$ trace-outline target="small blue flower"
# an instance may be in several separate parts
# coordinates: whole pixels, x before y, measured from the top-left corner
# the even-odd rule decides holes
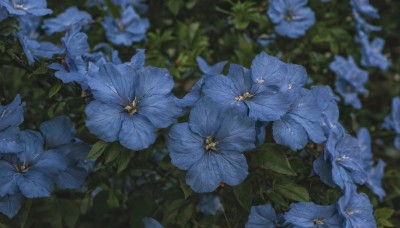
[[[144,217],[146,218],[143,218],[144,227],[147,228],[163,228],[165,227],[161,225],[158,221],[153,218],[148,217]]]
[[[211,215],[215,215],[216,214],[218,210],[222,208],[222,205],[220,201],[220,197],[216,195],[208,193],[204,193],[199,195],[200,201],[198,205],[197,206],[199,209],[199,211],[205,214]]]
[[[371,166],[366,169],[367,175],[368,175],[367,180],[365,184],[373,193],[379,197],[379,198],[381,202],[383,198],[386,194],[386,193],[382,186],[382,179],[384,174],[384,170],[385,162],[379,158],[378,162],[375,167]]]
[[[311,90],[314,96],[317,100],[318,106],[322,112],[322,117],[321,117],[319,122],[321,126],[322,127],[326,137],[328,137],[332,129],[336,129],[338,124],[339,118],[339,111],[337,101],[338,99],[334,94],[329,86],[312,86]]]
[[[345,194],[339,199],[338,203],[339,213],[344,217],[344,221],[343,228],[351,228],[360,227],[371,228],[376,227],[376,223],[373,214],[373,209],[368,197],[368,196],[363,193],[358,194],[356,191],[355,186],[353,186],[346,189]]]
[[[120,65],[106,64],[100,67],[100,70],[89,78],[89,85],[93,93],[95,100],[88,104],[85,111],[87,116],[86,124],[90,131],[104,141],[111,142],[118,140],[125,147],[134,150],[141,150],[146,148],[156,140],[156,128],[165,128],[172,124],[182,111],[177,104],[177,99],[171,92],[173,85],[173,80],[171,75],[164,69],[152,67],[146,67],[136,70],[124,64]]]
[[[390,114],[385,119],[385,121],[382,127],[386,129],[387,130],[394,130],[396,134],[396,136],[394,142],[394,146],[398,149],[400,150],[400,97],[394,97],[392,101],[392,110]]]
[[[328,138],[327,142],[325,146],[324,155],[321,155],[314,163],[314,170],[321,178],[323,182],[333,187],[336,185],[343,189],[355,183],[360,184],[364,184],[367,179],[367,174],[364,169],[363,165],[364,163],[362,159],[361,151],[357,140],[353,137],[343,132],[332,131]]]
[[[275,43],[276,35],[277,34],[263,34],[257,38],[257,42],[260,46],[265,47],[266,47]]]
[[[181,123],[173,126],[168,136],[168,148],[173,164],[183,170],[188,170],[186,177],[187,184],[196,192],[210,192],[216,189],[221,182],[231,185],[238,185],[245,179],[248,174],[247,165],[243,152],[255,148],[255,140],[256,136],[255,127],[255,122],[239,114],[232,110],[227,110],[221,109],[220,105],[208,99],[204,98],[195,104],[190,113],[189,123]]]
[[[284,216],[286,222],[295,226],[307,228],[322,228],[326,227],[333,228],[342,228],[343,220],[339,214],[338,210],[336,205],[318,205],[311,202],[301,202],[299,203],[293,203],[290,205],[290,209]]]
[[[288,113],[279,120],[275,121],[273,124],[273,135],[276,142],[289,148],[294,151],[304,148],[308,142],[309,139],[316,143],[321,143],[326,140],[323,130],[318,121],[322,117],[322,112],[318,105],[313,93],[309,90],[305,89],[298,89],[295,94],[296,97],[290,106]]]
[[[262,228],[266,227],[270,228],[274,228],[278,226],[278,219],[275,211],[272,207],[271,204],[266,204],[264,205],[252,206],[251,209],[248,219],[248,220],[245,226],[247,228]]]
[[[363,85],[368,81],[368,72],[358,68],[353,58],[349,55],[347,62],[343,57],[339,56],[335,56],[334,61],[330,63],[329,68],[339,77],[335,84],[337,92],[344,98],[344,103],[352,105],[354,108],[359,109],[361,108],[361,103],[358,98],[358,94],[365,94],[367,91]]]
[[[361,59],[361,63],[363,66],[376,67],[384,71],[385,71],[389,68],[390,64],[389,60],[382,54],[383,49],[385,41],[381,38],[376,38],[371,42],[370,43],[367,36],[362,36],[360,39],[362,46],[361,54],[362,58]]]
[[[52,43],[48,42],[42,42],[34,40],[32,40],[21,34],[18,35],[19,39],[29,63],[31,65],[37,60],[43,58],[50,58],[54,55],[59,53],[60,51],[58,47]]]
[[[48,66],[51,69],[56,70],[55,75],[58,79],[62,80],[63,83],[76,82],[81,86],[83,90],[87,90],[89,88],[87,79],[88,75],[87,68],[88,68],[87,63],[83,60],[81,56],[69,57],[67,56],[62,62],[61,64],[57,63],[53,63]]]
[[[55,150],[46,151],[43,149],[44,143],[43,138],[39,132],[29,131],[25,131],[20,134],[23,151],[17,154],[4,155],[0,161],[0,197],[16,194],[20,191],[26,198],[48,197],[51,193],[56,179],[66,168],[66,164],[65,159],[59,151]]]
[[[19,139],[20,134],[19,129],[16,127],[10,127],[5,130],[1,131],[0,132],[0,160],[1,158],[1,154],[14,153],[15,153],[19,152],[23,150],[21,145],[20,142],[20,137]]]
[[[75,189],[81,187],[84,183],[89,171],[93,165],[93,161],[86,161],[86,158],[91,148],[89,144],[82,142],[75,138],[75,128],[67,116],[59,116],[44,122],[40,126],[40,130],[45,139],[45,145],[46,149],[56,149],[60,151],[60,153],[64,155],[67,163],[67,169],[57,177],[56,186],[62,189]]]
[[[145,13],[148,9],[148,7],[145,2],[147,0],[112,0],[112,1],[114,4],[122,6],[122,7],[133,6],[136,11],[140,14],[141,14]]]
[[[25,104],[21,102],[21,98],[18,94],[10,104],[6,105],[0,105],[0,131],[2,131],[9,127],[16,127],[20,125],[24,120],[23,113],[24,112],[23,108]]]
[[[74,26],[82,27],[83,29],[87,30],[89,26],[89,24],[93,22],[93,20],[90,14],[84,11],[79,11],[74,5],[73,7],[69,7],[66,11],[58,15],[57,17],[44,20],[42,27],[46,32],[46,35],[50,35],[54,33],[66,31],[70,29]]]
[[[62,44],[62,51],[69,57],[82,56],[86,54],[88,54],[89,49],[88,38],[86,34],[82,32],[80,32],[80,28],[77,26],[73,26],[71,30],[69,30],[61,40]]]
[[[289,108],[290,100],[286,91],[292,89],[291,85],[296,84],[289,79],[287,68],[277,58],[269,56],[264,53],[262,53],[255,58],[252,64],[251,70],[236,64],[231,64],[229,70],[227,77],[220,75],[207,78],[204,85],[203,92],[205,96],[213,100],[222,107],[233,107],[238,112],[247,115],[254,120],[263,121],[272,121],[277,120],[284,116]],[[296,72],[293,77],[294,78],[297,76]],[[279,64],[283,65],[282,68]]]
[[[205,82],[205,78],[208,78],[213,76],[218,75],[221,73],[227,62],[228,61],[222,61],[210,67],[204,59],[200,57],[196,57],[196,60],[200,69],[203,74],[202,78],[193,85],[192,89],[189,93],[185,95],[185,97],[180,100],[179,103],[182,107],[190,107],[192,106],[203,96],[202,91]]]
[[[14,16],[30,14],[32,15],[39,16],[47,15],[52,13],[52,10],[46,8],[47,4],[46,0],[0,0],[0,6],[4,6],[6,8],[10,15],[14,15]]]
[[[358,144],[360,148],[361,158],[362,158],[364,162],[364,166],[370,166],[372,162],[372,158],[373,156],[371,148],[371,138],[369,133],[367,129],[366,128],[362,128],[358,130],[357,134],[357,138]]]
[[[370,6],[369,0],[351,0],[350,3],[352,6],[354,8],[360,13],[364,15],[365,16],[372,18],[379,18],[378,10],[371,5]]]
[[[129,46],[135,42],[139,42],[146,38],[146,32],[149,27],[149,21],[146,19],[142,19],[135,11],[131,6],[123,9],[121,15],[121,19],[116,19],[110,16],[105,17],[104,21],[102,24],[106,32],[106,36],[109,41],[114,44],[118,45],[122,45]]]
[[[278,34],[283,36],[287,36],[291,38],[298,38],[304,35],[306,31],[315,23],[315,15],[311,8],[306,7],[308,0],[271,0],[267,13],[269,17],[272,21],[276,25],[275,30]]]
[[[24,198],[20,193],[10,195],[10,194],[0,197],[0,213],[2,213],[11,219],[12,218],[16,216],[22,205]]]

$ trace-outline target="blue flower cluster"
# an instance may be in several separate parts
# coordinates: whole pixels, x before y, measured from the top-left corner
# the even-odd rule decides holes
[[[11,218],[15,216],[21,207],[24,198],[29,198],[48,197],[52,193],[54,186],[60,189],[77,189],[83,186],[85,179],[93,165],[93,161],[87,161],[85,160],[90,149],[90,145],[75,137],[75,130],[70,120],[65,116],[60,116],[48,121],[44,122],[40,125],[40,131],[35,131],[29,130],[21,131],[17,128],[23,121],[23,104],[18,94],[13,102],[8,105],[0,106],[0,212]]]
[[[294,39],[298,38],[304,35],[307,30],[314,25],[315,21],[315,15],[311,8],[307,7],[308,0],[270,0],[269,3],[269,7],[267,13],[272,22],[276,25],[275,30],[279,35],[288,37]]]
[[[394,142],[395,147],[399,150],[400,150],[400,97],[394,97],[392,101],[392,110],[390,114],[385,119],[383,126],[386,130],[394,130],[396,134]]]
[[[350,55],[347,60],[340,56],[335,56],[334,60],[329,66],[332,71],[338,76],[338,80],[335,82],[336,90],[344,99],[344,103],[352,106],[357,109],[361,109],[361,103],[358,98],[358,94],[365,94],[367,91],[363,85],[368,81],[368,72],[358,68],[353,58]]]
[[[374,38],[371,42],[369,36],[369,32],[374,31],[378,31],[382,29],[378,26],[374,26],[368,23],[363,17],[371,18],[375,19],[379,17],[378,11],[371,5],[370,5],[368,0],[349,0],[352,7],[352,10],[355,21],[355,25],[357,34],[357,42],[361,44],[362,47],[361,54],[362,57],[361,62],[362,65],[368,67],[375,67],[379,68],[384,71],[386,71],[390,65],[390,63],[386,57],[382,53],[384,44],[384,40],[380,38]]]

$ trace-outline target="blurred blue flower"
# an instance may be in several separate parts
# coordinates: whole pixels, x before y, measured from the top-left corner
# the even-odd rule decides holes
[[[247,115],[254,120],[265,121],[272,121],[277,120],[286,114],[289,107],[290,102],[287,94],[280,91],[280,86],[285,83],[286,91],[290,80],[285,80],[287,75],[287,68],[277,68],[274,61],[278,61],[283,64],[276,57],[267,56],[264,52],[256,57],[252,64],[251,71],[241,65],[231,64],[229,70],[227,77],[220,75],[214,77],[210,77],[205,80],[205,84],[203,90],[204,95],[215,101],[222,107],[233,107],[239,113]],[[273,61],[265,61],[259,59],[265,56]]]
[[[133,6],[135,10],[136,11],[140,14],[141,14],[145,13],[148,9],[148,7],[145,2],[145,0],[112,0],[112,1],[114,4],[122,6],[122,7]]]
[[[85,179],[87,176],[89,171],[93,165],[93,162],[86,161],[86,158],[91,148],[89,144],[82,142],[78,139],[75,138],[75,128],[67,116],[59,116],[40,124],[40,130],[45,140],[45,149],[56,149],[63,155],[67,163],[67,169],[57,177],[56,186],[62,189],[75,189],[83,186]]]
[[[10,14],[16,16],[29,14],[37,16],[41,16],[49,14],[53,13],[52,12],[52,10],[46,8],[47,4],[46,0],[0,0],[0,6],[4,6]]]
[[[39,132],[31,131],[25,131],[20,134],[23,151],[17,154],[4,155],[0,161],[0,197],[16,194],[20,192],[27,198],[47,197],[51,194],[56,178],[65,170],[67,165],[64,156],[57,150],[51,150],[45,151],[43,148],[44,144],[44,140]]]
[[[202,78],[196,82],[193,86],[191,91],[187,94],[186,93],[185,97],[180,100],[179,99],[179,104],[183,107],[190,107],[194,105],[202,96],[202,89],[204,85],[205,79],[206,78],[220,74],[227,63],[227,61],[223,61],[219,62],[212,66],[209,66],[206,61],[202,58],[198,56],[196,60],[200,69],[200,70],[203,74]]]
[[[266,227],[271,228],[278,227],[278,219],[275,211],[272,207],[271,204],[266,204],[264,205],[252,206],[251,209],[248,219],[248,220],[245,226],[247,228],[262,228]]]
[[[37,30],[41,22],[41,17],[32,15],[23,15],[25,16],[20,16],[18,17],[19,23],[19,33],[25,36],[30,39],[36,40],[39,36],[39,32]]]
[[[316,143],[321,143],[326,140],[322,127],[319,122],[322,116],[322,111],[319,107],[315,96],[310,90],[304,89],[298,89],[295,94],[295,99],[290,105],[288,113],[280,119],[275,121],[273,124],[273,134],[275,142],[290,148],[290,149],[294,151],[304,148],[308,142],[309,139]]]
[[[368,81],[368,72],[358,68],[353,58],[350,55],[347,60],[340,56],[335,56],[334,62],[331,62],[329,66],[332,71],[337,75],[338,79],[335,83],[336,90],[344,99],[344,103],[352,105],[354,108],[359,109],[361,108],[361,103],[358,98],[358,94],[365,94],[367,91],[363,85]]]
[[[17,193],[15,194],[10,194],[0,197],[0,213],[2,213],[11,219],[12,218],[16,216],[22,205],[24,198],[21,193]]]
[[[42,42],[30,39],[27,37],[19,33],[18,37],[23,48],[25,54],[27,58],[29,65],[31,65],[37,60],[43,58],[50,58],[54,55],[59,53],[61,51],[60,50],[57,46],[50,42]]]
[[[285,213],[284,218],[285,218],[285,222],[293,225],[296,227],[300,227],[321,228],[325,227],[334,228],[341,228],[343,223],[343,218],[339,215],[337,205],[318,205],[311,202],[301,202],[299,203],[291,203],[289,211]]]
[[[350,0],[350,2],[351,6],[357,10],[357,11],[365,16],[372,18],[379,18],[378,10],[371,5],[370,6],[369,0]]]
[[[163,228],[165,227],[161,225],[158,221],[153,218],[148,217],[144,217],[146,218],[143,218],[144,227],[147,228]]]
[[[171,157],[172,163],[180,169],[189,171],[186,176],[186,183],[196,192],[210,192],[215,190],[221,182],[231,185],[238,185],[245,179],[248,174],[247,165],[243,152],[255,148],[255,122],[237,113],[233,110],[226,110],[221,108],[220,105],[206,98],[203,98],[195,104],[190,113],[189,122],[177,124],[173,126],[168,136],[168,149]]]
[[[120,65],[108,64],[104,64],[97,73],[89,77],[89,85],[95,99],[87,105],[85,110],[87,117],[86,124],[90,131],[101,139],[108,142],[113,142],[117,140],[126,148],[134,150],[141,150],[146,148],[156,140],[156,128],[165,128],[172,124],[178,116],[182,114],[182,110],[177,106],[177,99],[171,92],[173,85],[173,79],[166,69],[151,67],[146,67],[136,70],[124,64]]]
[[[263,34],[257,38],[257,43],[263,47],[266,47],[270,45],[275,43],[276,35],[277,34]]]
[[[367,180],[365,184],[374,194],[378,196],[378,197],[382,202],[384,196],[386,196],[386,193],[382,186],[382,180],[384,173],[385,162],[381,159],[379,159],[378,162],[374,168],[374,166],[370,166],[366,168],[367,176]]]
[[[2,131],[9,127],[16,127],[20,125],[24,120],[23,114],[24,112],[23,108],[25,104],[21,102],[21,97],[17,94],[14,99],[10,104],[6,105],[1,105],[0,103],[0,131]]]
[[[394,141],[394,145],[399,151],[400,149],[400,97],[396,97],[392,99],[392,108],[391,112],[385,119],[384,123],[382,127],[386,129],[387,130],[394,130],[396,134],[396,136]]]
[[[276,25],[275,30],[278,34],[283,36],[287,36],[291,38],[298,38],[304,35],[306,31],[315,23],[315,15],[311,8],[306,7],[308,0],[271,0],[269,3],[269,7],[267,13],[269,17],[272,21]]]
[[[337,101],[338,99],[334,94],[330,86],[322,86],[316,85],[318,86],[312,86],[311,91],[316,99],[317,99],[317,102],[318,106],[322,112],[322,116],[319,121],[321,127],[322,127],[326,137],[328,137],[331,130],[337,128],[338,123],[339,119],[339,111]]]
[[[67,31],[68,30],[75,26],[81,27],[82,29],[86,30],[89,28],[89,24],[93,22],[93,20],[90,14],[84,11],[79,11],[74,5],[73,7],[69,7],[66,11],[58,15],[57,17],[44,20],[42,27],[45,31],[46,35],[50,35],[54,33]]]
[[[376,67],[384,71],[385,71],[389,68],[390,64],[389,60],[385,57],[382,53],[384,46],[385,41],[383,39],[379,38],[374,38],[372,42],[369,42],[368,37],[366,36],[361,36],[360,40],[362,45],[361,56],[361,63],[363,66]]]
[[[216,214],[218,210],[222,209],[222,205],[220,201],[220,197],[218,195],[207,193],[202,193],[204,194],[199,194],[200,201],[198,205],[197,206],[199,209],[199,211],[205,214],[211,215],[215,215]]]
[[[8,13],[6,8],[1,6],[0,7],[0,22],[7,18],[8,17]]]
[[[146,32],[149,27],[149,21],[146,19],[142,19],[135,11],[131,6],[123,9],[121,15],[121,19],[116,19],[111,16],[106,16],[102,24],[106,32],[106,36],[109,41],[114,44],[118,45],[122,45],[129,46],[133,43],[139,42],[146,38]]]
[[[344,217],[344,221],[343,228],[366,227],[376,227],[376,223],[373,214],[373,208],[369,200],[368,196],[363,193],[358,194],[356,191],[355,186],[353,186],[346,189],[344,195],[339,199],[338,203],[339,213]]]

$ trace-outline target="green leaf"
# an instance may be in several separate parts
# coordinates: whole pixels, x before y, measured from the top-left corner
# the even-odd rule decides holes
[[[164,214],[162,222],[163,225],[166,225],[173,224],[177,217],[179,212],[179,209],[185,204],[185,200],[183,199],[180,199],[176,200],[171,203],[165,204],[164,210]]]
[[[283,184],[277,184],[274,186],[274,190],[278,193],[286,198],[296,201],[302,202],[303,201],[309,201],[310,199],[309,194],[306,188],[303,187],[294,183],[285,183]]]
[[[56,93],[57,94],[62,87],[62,82],[58,81],[57,84],[52,87],[49,92],[48,95],[49,98],[53,97]]]
[[[109,191],[107,202],[108,205],[113,208],[119,207],[120,205],[118,198],[115,192],[113,191]]]
[[[175,15],[177,15],[182,7],[184,3],[183,4],[182,0],[168,0],[167,5],[168,9]]]
[[[117,168],[117,172],[118,174],[125,170],[127,167],[129,163],[131,158],[131,154],[132,152],[128,150],[122,150],[120,155],[118,159]]]
[[[190,204],[186,206],[183,206],[180,210],[178,217],[178,224],[182,226],[180,227],[185,227],[185,226],[187,223],[191,218],[195,210],[195,206],[192,204]]]
[[[274,171],[274,172],[290,176],[294,176],[298,175],[296,173],[292,168],[285,153],[276,145],[272,144],[265,144],[254,152],[254,159],[257,165],[261,166],[260,167]]]
[[[380,218],[382,219],[378,219],[377,222],[378,227],[394,227],[394,226],[391,222],[386,219]]]
[[[179,183],[180,187],[184,194],[184,198],[186,199],[191,195],[192,191],[192,189],[186,184],[184,180],[180,178],[179,181]]]
[[[237,200],[242,207],[247,210],[250,210],[252,203],[253,196],[252,195],[252,191],[253,187],[250,181],[246,181],[235,187],[233,188],[233,192]]]
[[[122,150],[120,146],[116,143],[113,143],[109,149],[105,151],[105,164],[108,164],[116,160],[120,154]]]
[[[108,147],[109,143],[102,141],[97,141],[92,147],[87,157],[88,160],[94,159],[100,157],[104,152],[107,147]]]
[[[377,220],[382,218],[383,219],[390,219],[394,213],[395,211],[393,209],[389,208],[379,208],[374,211],[374,215]]]
[[[60,199],[59,201],[58,199],[58,204],[60,207],[60,213],[61,211],[63,221],[66,227],[71,228],[75,227],[80,215],[80,205],[78,202],[68,199]]]

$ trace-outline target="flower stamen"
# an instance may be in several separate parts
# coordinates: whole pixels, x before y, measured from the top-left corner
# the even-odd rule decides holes
[[[245,94],[235,97],[235,100],[239,101],[251,99],[254,95],[253,95],[248,92],[243,93]]]
[[[137,109],[137,104],[138,102],[136,98],[131,102],[133,103],[129,104],[123,108],[131,115],[132,115],[136,114],[138,110]]]
[[[216,146],[217,146],[217,142],[214,142],[212,138],[210,137],[212,136],[208,136],[207,138],[206,136],[205,145],[205,150],[207,151],[211,150],[213,151],[217,151]]]

